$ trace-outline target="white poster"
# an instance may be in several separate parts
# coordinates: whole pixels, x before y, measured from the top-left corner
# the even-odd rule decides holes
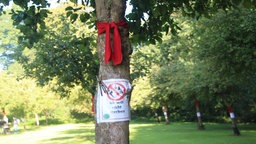
[[[196,113],[197,117],[201,117],[201,116],[200,112],[198,112]]]
[[[129,99],[127,93],[130,93],[131,89],[131,85],[129,81],[125,79],[110,79],[108,80],[104,80],[102,81],[102,85],[98,85],[97,98],[97,123],[110,122],[130,121],[130,112]]]
[[[235,118],[235,116],[233,112],[230,112],[230,118]]]

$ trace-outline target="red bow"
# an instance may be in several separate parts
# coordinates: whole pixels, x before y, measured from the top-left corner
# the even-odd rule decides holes
[[[195,107],[198,107],[199,105],[199,104],[197,100],[195,100],[194,103]]]
[[[228,110],[228,112],[231,113],[232,111],[233,102],[229,105]]]
[[[91,100],[92,102],[92,113],[94,113],[94,96],[93,95]]]
[[[228,108],[228,112],[231,113],[232,112],[232,108],[231,104]]]
[[[98,22],[97,25],[98,31],[98,35],[99,35],[105,32],[106,34],[105,52],[105,58],[104,60],[106,64],[107,64],[111,59],[115,66],[116,65],[121,64],[122,60],[122,55],[121,40],[120,35],[118,30],[118,26],[127,26],[127,22],[125,21],[123,21],[118,23],[112,22],[113,23],[102,22]],[[110,37],[110,29],[112,28],[114,29],[113,38],[113,48],[111,48]]]

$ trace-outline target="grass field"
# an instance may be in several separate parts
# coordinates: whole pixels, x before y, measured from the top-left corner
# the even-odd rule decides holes
[[[130,129],[131,133],[131,144],[256,144],[256,125],[239,125],[238,128],[240,129],[241,135],[239,136],[233,136],[233,132],[231,128],[231,124],[221,124],[209,123],[205,124],[207,129],[203,130],[197,130],[196,127],[197,127],[196,123],[171,123],[170,125],[142,124],[132,124]]]
[[[130,123],[130,143],[133,144],[256,144],[256,125],[252,124],[248,125],[244,124],[237,125],[240,130],[241,134],[240,136],[233,136],[233,132],[230,124],[225,124],[207,123],[205,124],[206,128],[205,130],[197,130],[197,123],[185,123],[172,123],[168,125],[160,124],[140,124]],[[68,134],[64,138],[62,137],[51,139],[43,142],[54,144],[64,144],[64,141],[71,139],[70,142],[72,141],[73,144],[95,144],[94,135],[94,125],[87,125],[79,128],[80,129],[75,129],[62,132]]]
[[[197,130],[197,123],[188,123],[184,122],[176,123],[172,123],[168,125],[161,124],[147,123],[137,123],[131,122],[130,127],[130,144],[256,144],[256,124],[237,124],[241,134],[240,136],[233,136],[233,132],[230,124],[205,123],[206,130]],[[54,135],[49,138],[43,139],[36,143],[37,144],[91,144],[95,144],[94,135],[95,137],[94,128],[94,124],[79,124],[78,126],[67,130],[61,131]],[[17,136],[22,134],[16,134],[7,136],[14,140]],[[0,138],[0,144],[1,142],[1,136]]]

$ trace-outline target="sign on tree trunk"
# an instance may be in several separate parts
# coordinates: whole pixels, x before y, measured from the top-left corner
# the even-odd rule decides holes
[[[98,85],[97,96],[97,106],[98,104],[97,111],[97,123],[110,122],[114,122],[129,121],[130,119],[130,115],[129,98],[127,94],[128,93],[130,92],[131,88],[130,82],[128,80],[124,79],[108,79],[110,80],[105,80],[101,82],[101,86],[100,84]]]
[[[99,144],[107,143],[110,144],[129,144],[129,121],[130,117],[129,100],[131,94],[130,87],[130,67],[129,69],[130,61],[129,56],[131,53],[131,49],[129,39],[129,31],[124,17],[126,5],[126,0],[96,0],[96,14],[98,22],[97,25],[98,29],[97,50],[99,54],[100,63],[99,74],[99,81],[105,83],[106,81],[106,93],[102,92],[104,98],[97,96],[95,100],[96,108],[96,116],[101,119],[96,124],[96,143]],[[114,105],[110,104],[106,107],[111,110],[105,110],[101,109],[106,106],[103,101],[114,102]],[[126,83],[120,82],[107,82],[114,80],[115,81],[119,79],[124,79]],[[119,113],[124,111],[124,115],[118,114],[114,114],[115,112]],[[116,118],[121,118],[121,121],[117,121]]]

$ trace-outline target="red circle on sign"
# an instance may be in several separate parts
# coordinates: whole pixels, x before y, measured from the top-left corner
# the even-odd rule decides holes
[[[108,87],[108,97],[110,100],[114,100],[117,101],[123,99],[124,96],[126,92],[126,90],[125,86],[121,85],[123,84],[117,83],[111,83]]]

